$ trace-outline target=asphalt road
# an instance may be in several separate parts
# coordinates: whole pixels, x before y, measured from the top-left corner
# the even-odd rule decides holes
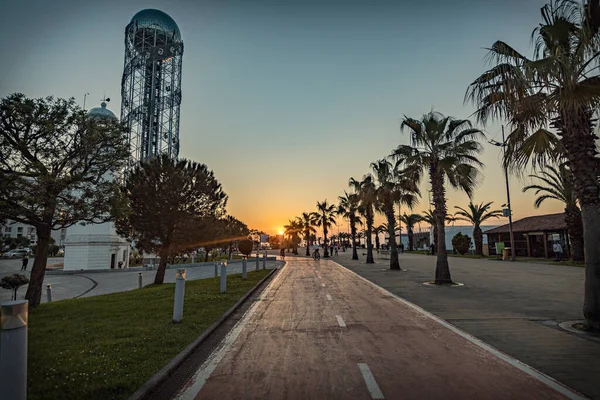
[[[412,304],[376,286],[334,262],[289,258],[288,262],[261,295],[261,301],[257,301],[200,368],[178,395],[179,399],[461,399],[469,398],[488,399],[562,399],[579,397],[568,389],[509,357],[495,351],[476,339]]]

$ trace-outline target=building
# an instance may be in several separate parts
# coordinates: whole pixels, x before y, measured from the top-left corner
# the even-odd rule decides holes
[[[127,267],[129,263],[130,246],[128,241],[118,235],[113,222],[107,222],[100,224],[90,224],[86,225],[78,224],[69,227],[65,241],[65,249],[64,270],[114,269],[120,267]],[[93,108],[87,113],[88,118],[97,118],[100,122],[104,119],[117,120],[116,116],[106,106],[106,102],[103,101],[100,107]],[[115,179],[116,173],[110,173],[103,179]]]
[[[30,246],[36,245],[37,241],[36,231],[35,227],[20,222],[8,221],[6,223],[0,226],[0,233],[2,238],[8,238],[27,237],[30,241]],[[67,229],[63,228],[63,229],[52,231],[51,236],[55,241],[55,245],[63,246],[66,235]]]
[[[458,226],[445,226],[446,249],[451,252],[453,248],[452,244],[452,240],[456,234],[460,233],[464,235],[468,235],[472,240],[470,251],[475,251],[475,246],[473,234],[474,226],[472,225],[464,226],[466,225],[460,225]],[[486,247],[488,244],[488,239],[484,234],[483,239],[483,252],[486,256]],[[495,225],[483,225],[479,227],[484,231],[492,229],[496,227]],[[429,231],[430,237],[430,243],[434,243],[433,234],[433,227],[430,227]]]
[[[515,256],[527,257],[548,258],[555,256],[552,248],[555,241],[559,242],[563,248],[564,256],[570,257],[570,246],[568,234],[564,216],[564,212],[563,213],[551,214],[527,217],[513,222],[513,232],[516,251]],[[497,255],[496,247],[496,243],[504,243],[504,246],[508,248],[511,246],[509,225],[508,224],[484,231],[484,237],[488,237],[489,255]]]

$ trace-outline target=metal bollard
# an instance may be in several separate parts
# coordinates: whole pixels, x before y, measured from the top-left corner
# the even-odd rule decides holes
[[[143,279],[142,274],[140,271],[138,274],[138,287],[140,290],[143,286]]]
[[[47,295],[47,302],[52,302],[52,286],[51,284],[47,284],[47,291],[46,289]]]
[[[184,295],[185,289],[186,269],[177,269],[176,276],[176,281],[174,302],[173,321],[176,322],[181,322],[183,315]]]
[[[214,277],[217,277],[218,275],[218,266],[217,261],[214,261]]]
[[[247,278],[247,262],[246,258],[243,258],[242,263],[242,276],[243,280],[246,280]]]
[[[2,398],[18,400],[25,400],[27,397],[27,348],[28,326],[28,300],[19,300],[2,303],[0,307],[0,386],[2,394]]]
[[[267,256],[267,252],[265,249],[263,257],[263,266],[262,268],[263,270],[266,269],[266,262]]]
[[[225,262],[221,264],[221,268],[220,285],[220,292],[222,293],[226,292],[227,274],[227,262]]]

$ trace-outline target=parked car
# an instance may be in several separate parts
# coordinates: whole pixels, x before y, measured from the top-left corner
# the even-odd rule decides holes
[[[29,253],[25,250],[21,249],[17,249],[15,250],[11,250],[3,254],[3,258],[22,258]]]

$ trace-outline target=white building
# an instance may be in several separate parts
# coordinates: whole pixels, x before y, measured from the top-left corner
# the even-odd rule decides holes
[[[64,270],[76,270],[107,269],[123,267],[128,267],[130,247],[129,242],[117,234],[113,221],[100,224],[93,224],[85,225],[77,224],[72,226],[68,229],[65,241],[65,249]],[[106,108],[106,103],[102,102],[100,107],[93,108],[88,113],[88,117],[97,118],[108,118],[116,120],[116,116]]]
[[[33,226],[19,222],[11,221],[7,221],[6,223],[0,226],[0,237],[5,238],[27,237],[30,241],[30,246],[36,245],[37,241],[36,230]],[[53,230],[51,235],[57,245],[61,246],[64,245],[64,241],[66,236],[66,229],[61,229],[59,230]]]
[[[465,234],[469,236],[472,240],[472,242],[470,250],[475,250],[475,246],[474,242],[473,233],[474,226],[471,225],[467,226],[449,226],[445,226],[446,244],[446,249],[451,252],[453,248],[452,244],[452,240],[454,236],[458,233]],[[483,232],[490,229],[498,227],[500,225],[484,225],[480,227]],[[487,235],[483,235],[483,241],[484,249],[488,248],[487,247]],[[431,227],[429,228],[430,236],[430,243],[433,243],[433,228]]]

